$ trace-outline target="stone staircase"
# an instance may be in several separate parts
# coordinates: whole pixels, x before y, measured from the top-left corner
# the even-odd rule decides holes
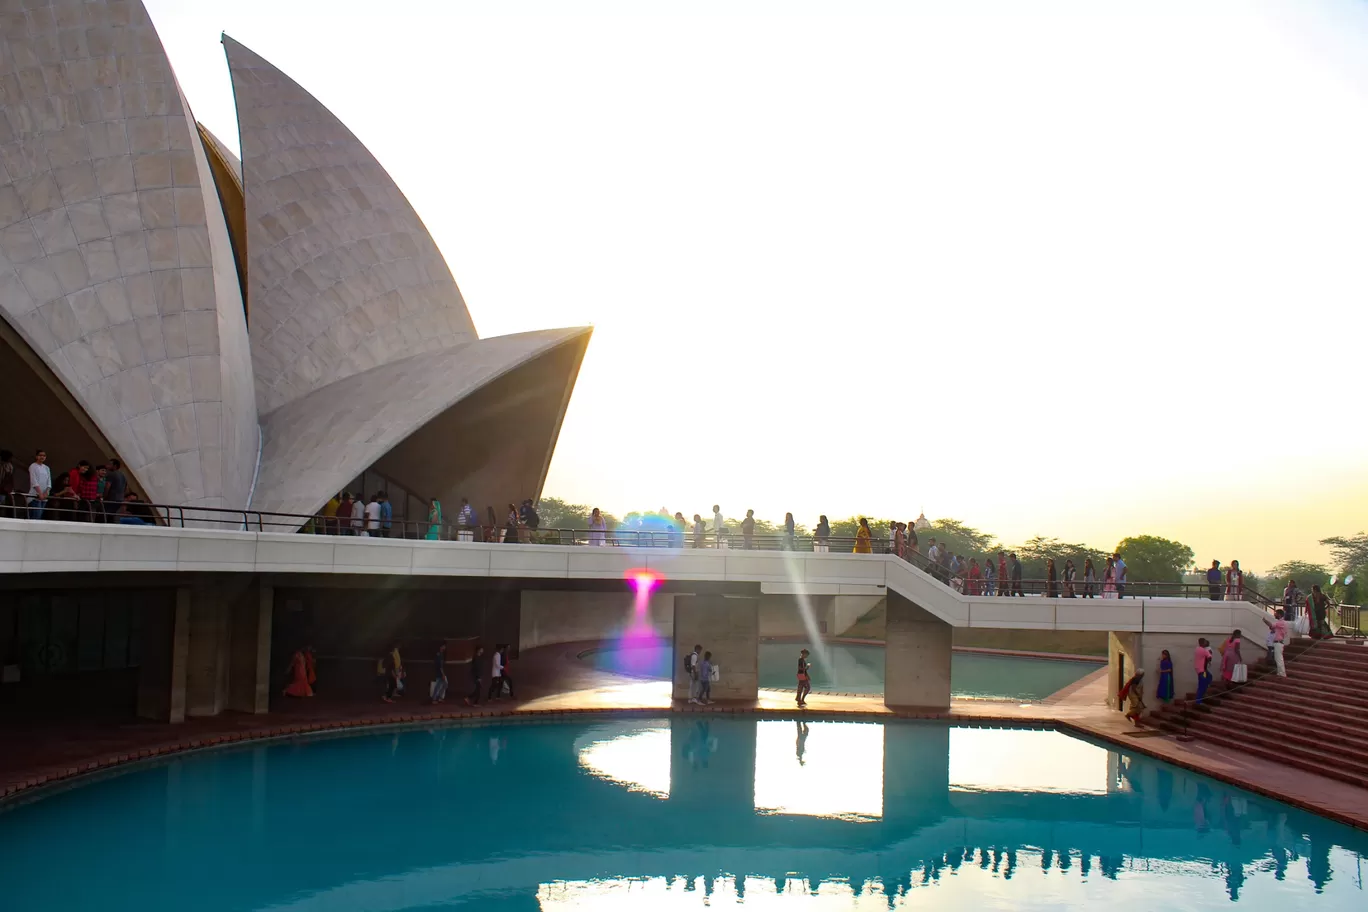
[[[1289,644],[1285,652],[1288,678],[1277,677],[1270,664],[1251,666],[1249,683],[1226,688],[1217,679],[1201,706],[1194,704],[1195,694],[1152,712],[1146,721],[1170,733],[1191,735],[1196,739],[1267,759],[1288,768],[1312,772],[1368,788],[1368,645],[1338,640],[1313,642],[1302,638]]]

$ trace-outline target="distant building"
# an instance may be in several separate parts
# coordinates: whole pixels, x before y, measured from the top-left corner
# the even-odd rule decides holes
[[[913,526],[914,530],[921,531],[927,530],[931,528],[931,523],[922,512],[914,523]]]

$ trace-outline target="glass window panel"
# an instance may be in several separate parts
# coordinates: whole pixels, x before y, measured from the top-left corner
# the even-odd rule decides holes
[[[106,605],[103,668],[123,668],[129,665],[129,609],[127,593],[110,593],[106,599]]]
[[[105,609],[103,596],[99,593],[83,593],[79,598],[79,617],[77,655],[77,671],[99,670],[102,666],[104,650]]]
[[[77,666],[77,651],[79,628],[79,601],[73,594],[56,594],[51,597],[51,625],[44,666],[49,671],[55,673],[76,671]]]

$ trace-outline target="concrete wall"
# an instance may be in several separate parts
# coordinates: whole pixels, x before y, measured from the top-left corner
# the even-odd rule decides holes
[[[219,715],[227,705],[230,633],[229,620],[229,601],[232,595],[217,589],[190,588],[188,660],[186,682],[186,715],[191,717]]]
[[[635,595],[628,591],[610,592],[524,590],[521,595],[519,650],[552,644],[612,638],[626,632],[636,618]],[[658,637],[667,638],[674,634],[675,595],[656,593],[650,597],[643,620]]]
[[[949,709],[951,684],[952,627],[896,592],[890,591],[888,595],[885,655],[885,702],[887,706]]]
[[[258,583],[250,587],[233,602],[230,613],[229,673],[227,703],[229,709],[242,712],[263,713],[269,710],[271,642],[274,592],[271,586]]]
[[[186,678],[189,647],[190,589],[183,587],[177,590],[173,604],[149,612],[145,634],[146,647],[139,673],[137,705],[137,714],[141,717],[158,721],[176,723],[184,721],[186,713]]]
[[[1194,655],[1199,634],[1129,633],[1113,633],[1109,635],[1108,705],[1119,709],[1117,696],[1122,685],[1139,667],[1145,670],[1145,696],[1147,704],[1152,708],[1158,703],[1159,665],[1163,650],[1168,649],[1174,664],[1175,696],[1182,699],[1189,693],[1195,693],[1197,684]],[[1258,630],[1243,630],[1241,655],[1250,666],[1263,662],[1267,654],[1263,644],[1266,630],[1262,627]],[[1219,647],[1229,635],[1230,630],[1204,634],[1213,651],[1212,672],[1214,681],[1221,681]]]
[[[755,701],[758,691],[759,598],[748,597],[705,596],[692,595],[674,597],[674,653],[681,656],[699,643],[712,654],[712,661],[720,667],[720,680],[712,684],[712,699],[717,700],[736,700]],[[674,673],[673,696],[677,699],[688,699],[690,682],[684,677],[681,661]]]

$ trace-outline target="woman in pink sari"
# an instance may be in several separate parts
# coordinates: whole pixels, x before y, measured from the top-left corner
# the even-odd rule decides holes
[[[1102,598],[1107,599],[1113,599],[1117,598],[1116,578],[1114,560],[1112,557],[1108,557],[1103,577]]]
[[[1221,646],[1221,668],[1222,678],[1227,684],[1232,681],[1234,670],[1236,665],[1244,664],[1240,650],[1241,640],[1241,631],[1237,629],[1232,634]]]

